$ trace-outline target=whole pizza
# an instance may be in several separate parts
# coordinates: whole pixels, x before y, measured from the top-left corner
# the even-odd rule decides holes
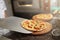
[[[34,20],[24,20],[22,23],[22,27],[28,30],[33,31],[41,31],[45,29],[49,26],[51,26],[51,24],[47,22],[41,21],[38,22]]]
[[[38,14],[33,16],[32,19],[35,20],[50,20],[54,17],[53,16],[52,14],[48,14],[44,13],[46,14],[41,13],[43,14]]]

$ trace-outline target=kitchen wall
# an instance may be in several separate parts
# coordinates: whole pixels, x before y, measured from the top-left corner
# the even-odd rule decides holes
[[[0,18],[6,18],[4,17],[8,16],[6,17],[11,16],[13,15],[12,11],[11,4],[10,0],[0,0]]]
[[[57,6],[60,7],[60,0],[57,1]]]
[[[60,0],[51,0],[51,11],[56,10],[60,10]]]
[[[7,10],[6,13],[7,16],[12,16],[13,14],[11,4],[11,0],[4,0],[6,5]]]
[[[6,6],[5,5],[4,0],[0,0],[0,18],[5,18],[5,17],[4,14],[5,16],[4,11],[6,10]]]
[[[11,8],[11,2],[10,2],[11,0],[4,0],[5,1],[5,4],[3,3],[1,4],[1,1],[3,1],[3,0],[0,0],[0,5],[2,5],[3,4],[4,5],[6,4],[6,6],[4,6],[1,8],[1,6],[0,6],[0,18],[4,18],[5,16],[4,16],[5,14],[4,14],[4,11],[2,9],[6,10],[7,9],[7,13],[6,13],[7,16],[12,16],[13,15],[12,8]],[[34,2],[36,5],[35,7],[40,8],[42,4],[40,5],[37,3],[35,3],[40,1],[36,1],[36,0],[34,0],[35,2]],[[60,7],[60,0],[57,0],[58,1],[57,3],[59,4],[58,6]],[[52,0],[51,1],[52,3],[51,7],[52,7],[52,5],[54,5],[54,3],[52,2]],[[55,4],[55,7],[57,4]],[[52,8],[51,10],[53,10]],[[37,5],[38,4],[38,5]],[[39,6],[40,6],[40,7]],[[40,9],[41,10],[41,9]]]

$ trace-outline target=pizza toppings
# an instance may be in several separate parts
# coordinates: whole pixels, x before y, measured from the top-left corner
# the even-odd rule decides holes
[[[52,24],[51,24],[45,21],[51,20],[53,17],[53,15],[51,14],[36,14],[38,15],[34,15],[32,18],[32,20],[24,20],[21,24],[23,28],[33,32],[41,32],[39,31],[43,32],[42,31],[47,29],[48,27],[52,27]]]
[[[28,28],[32,28],[32,26],[28,26]]]
[[[22,27],[28,30],[33,31],[40,31],[46,28],[48,24],[50,26],[48,22],[40,21],[38,22],[34,20],[26,20],[22,22]]]
[[[34,29],[36,30],[40,30],[40,27],[39,26],[35,26]]]
[[[35,15],[31,18],[34,20],[50,20],[54,17],[53,16],[52,14],[39,14]]]

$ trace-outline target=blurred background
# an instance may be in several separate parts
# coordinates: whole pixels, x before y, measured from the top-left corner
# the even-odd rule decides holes
[[[25,17],[26,16],[26,14],[28,15],[30,13],[30,15],[29,16],[33,16],[31,15],[31,12],[32,14],[35,14],[35,13],[48,12],[49,13],[49,12],[54,12],[54,11],[59,10],[60,11],[60,0],[0,0],[0,18],[5,18],[5,17],[12,16],[13,14],[14,16]],[[20,16],[24,14],[25,16]],[[27,13],[25,14],[25,13]],[[28,16],[27,17],[28,18]],[[27,5],[26,5],[27,4]],[[24,5],[25,5],[25,6]]]
[[[17,16],[17,17],[27,18],[27,19],[30,19],[32,16],[36,14],[39,14],[39,13],[50,13],[53,14],[53,17],[54,15],[60,18],[60,0],[0,0],[0,23],[2,23],[1,21],[2,21],[2,19],[6,18],[11,16]],[[5,40],[6,39],[6,40],[10,40],[11,39],[5,38],[5,37],[1,36],[6,34],[11,31],[10,30],[4,29],[3,28],[0,28],[0,40]],[[53,20],[52,20],[53,23],[56,23],[54,25],[56,24],[56,25],[60,25],[60,22],[59,22],[60,20],[57,20],[57,22]],[[41,36],[41,37],[43,37],[42,39],[45,38],[47,40],[47,36],[49,37],[49,39],[52,39],[50,38],[51,37],[50,34],[46,36],[44,36],[45,37]],[[32,40],[32,38],[35,39],[36,37],[35,38],[33,36],[31,37]],[[14,33],[11,36],[14,34],[14,36],[16,35],[17,33],[15,34]],[[23,36],[23,35],[20,35],[20,33],[18,33],[20,36]],[[28,40],[30,38],[29,36],[27,36],[28,37]],[[39,37],[36,38],[39,39]],[[9,36],[10,34],[8,34]],[[23,37],[21,37],[22,39]],[[0,26],[1,27],[1,26]],[[60,27],[60,26],[59,27]],[[14,37],[13,37],[14,38]],[[18,38],[18,37],[17,37]],[[20,37],[19,37],[20,38]],[[15,39],[14,40],[15,40]]]

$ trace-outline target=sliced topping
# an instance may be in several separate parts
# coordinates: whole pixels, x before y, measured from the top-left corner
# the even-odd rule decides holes
[[[34,29],[39,30],[40,28],[41,27],[35,26]]]
[[[34,26],[31,24],[29,24],[28,27],[31,28]]]
[[[34,29],[39,30],[40,29],[39,24],[36,24],[34,27]]]
[[[27,26],[30,28],[32,28],[32,26]]]
[[[40,29],[42,27],[40,24]]]

